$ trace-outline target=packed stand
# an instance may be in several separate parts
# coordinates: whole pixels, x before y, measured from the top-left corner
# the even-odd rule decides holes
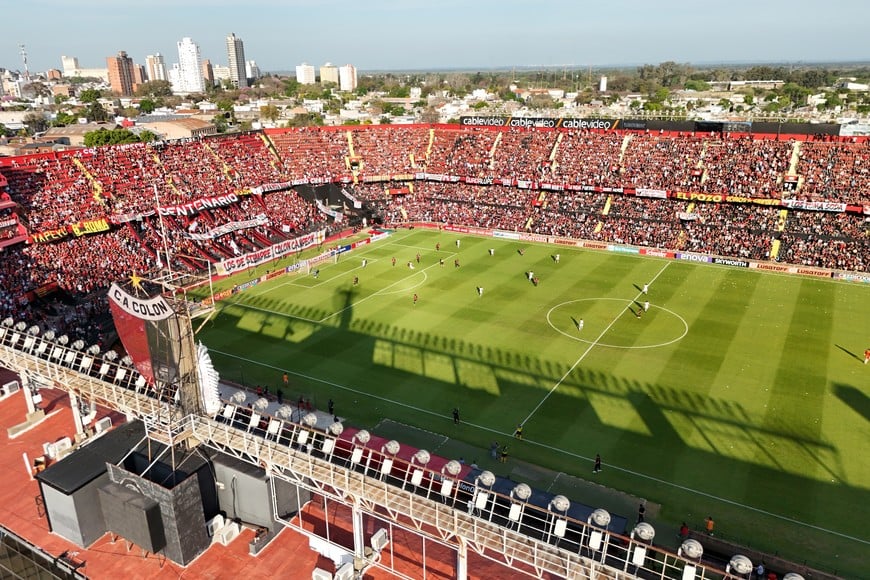
[[[706,140],[696,136],[674,137],[644,133],[631,135],[622,157],[619,180],[621,186],[665,190],[691,190],[699,184],[698,169]]]
[[[870,272],[870,223],[865,216],[837,213],[802,211],[789,211],[781,241],[781,246],[778,259],[785,262],[835,269]]]
[[[291,179],[335,178],[349,174],[349,148],[347,132],[343,130],[323,130],[315,128],[302,128],[297,130],[270,134],[270,138],[282,160],[285,174]]]
[[[573,184],[606,187],[618,187],[622,184],[618,173],[622,147],[627,137],[620,133],[610,132],[579,131],[577,132],[564,132],[555,149],[553,176],[555,180]]]
[[[425,164],[430,137],[429,127],[409,127],[391,126],[387,128],[356,129],[351,131],[355,156],[360,160],[362,165],[360,173],[365,176],[407,174],[422,170]]]
[[[459,130],[438,128],[434,130],[434,139],[426,166],[426,172],[483,178],[491,175],[492,151],[499,134],[497,131],[476,128]]]
[[[515,180],[536,180],[549,175],[551,164],[550,158],[558,133],[553,131],[512,129],[501,133],[501,138],[494,152],[490,176],[496,178],[505,178]]]
[[[794,143],[772,140],[761,140],[745,137],[736,139],[709,140],[706,144],[703,157],[704,178],[700,183],[700,191],[708,193],[716,193],[755,198],[778,198],[782,189],[782,179],[789,169]]]
[[[686,214],[688,218],[681,218],[681,225],[685,233],[680,242],[674,248],[688,251],[747,259],[764,260],[769,259],[778,219],[778,208],[748,204],[707,203],[694,205],[693,211]]]
[[[40,231],[56,229],[71,223],[102,217],[106,212],[106,204],[104,198],[98,196],[90,181],[75,163],[72,155],[62,155],[53,154],[19,158],[13,161],[11,166],[3,169],[3,173],[8,181],[8,191],[13,201],[22,205],[27,210],[27,218],[31,231]]]
[[[801,143],[797,171],[803,178],[803,182],[798,191],[796,197],[803,200],[834,202],[864,205],[870,205],[870,140],[857,144],[813,142]]]

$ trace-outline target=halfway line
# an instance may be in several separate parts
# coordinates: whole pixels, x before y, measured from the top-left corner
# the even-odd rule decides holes
[[[632,303],[636,302],[639,297],[644,293],[641,290],[610,323],[588,347],[542,399],[537,405],[520,424],[523,425],[528,422],[531,418],[555,391],[576,368],[599,342],[610,329],[622,316],[629,308]],[[671,262],[666,262],[664,266],[652,279],[646,286],[650,285],[667,269]]]

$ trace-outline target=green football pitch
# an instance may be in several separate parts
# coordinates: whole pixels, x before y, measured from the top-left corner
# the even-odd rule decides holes
[[[200,334],[223,378],[276,390],[286,369],[292,380],[284,398],[311,397],[321,409],[333,398],[337,414],[367,429],[388,418],[487,450],[492,440],[511,442],[511,457],[642,497],[662,506],[653,523],[668,529],[684,520],[696,528],[712,514],[720,536],[800,562],[850,576],[863,576],[870,552],[866,515],[870,497],[870,365],[863,365],[863,349],[870,347],[870,287],[750,270],[416,230],[405,230],[319,265],[319,274],[302,272],[264,282],[219,303],[219,312]],[[604,462],[603,472],[592,475],[592,459],[599,452]],[[519,423],[524,424],[524,441],[510,438]],[[250,272],[223,284],[239,283],[253,276]],[[460,409],[461,423],[454,425],[452,409]]]

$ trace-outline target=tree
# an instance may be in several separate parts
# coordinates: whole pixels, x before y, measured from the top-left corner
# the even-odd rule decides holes
[[[74,114],[65,111],[61,111],[57,113],[52,125],[56,127],[72,125],[78,122],[78,116]]]
[[[10,137],[14,135],[14,131],[11,130],[6,127],[1,122],[0,124],[0,137]]]
[[[274,123],[280,115],[280,111],[276,105],[270,103],[270,104],[260,107],[260,116]]]
[[[102,95],[101,91],[97,89],[90,88],[82,91],[79,95],[79,100],[84,103],[95,103]]]
[[[149,98],[145,98],[139,101],[139,111],[144,114],[149,114],[153,112],[157,107],[155,101]]]
[[[154,141],[158,138],[156,134],[149,130],[142,130],[138,135],[141,142],[149,143]]]
[[[706,82],[701,80],[688,80],[684,85],[685,90],[691,90],[699,92],[706,91],[710,89],[710,85]]]
[[[169,81],[161,80],[152,80],[144,83],[138,86],[135,95],[142,97],[153,97],[172,96],[172,91],[171,84]]]
[[[389,117],[383,116],[379,118],[379,124],[384,125],[388,125],[392,123],[391,119]]]
[[[218,133],[225,133],[228,128],[228,120],[226,114],[222,114],[212,117],[211,123],[215,125]]]
[[[126,129],[118,129],[108,130],[104,128],[97,129],[99,130],[89,132],[84,135],[84,145],[87,147],[92,147],[104,145],[133,143],[140,142],[140,137],[134,133]]]
[[[28,126],[28,130],[31,135],[45,131],[48,127],[48,123],[46,119],[42,114],[31,112],[24,117],[24,124]]]
[[[93,122],[102,122],[107,120],[109,115],[100,103],[96,101],[92,101],[86,108],[85,115],[88,121]]]
[[[59,94],[54,96],[54,101],[55,105],[60,105],[67,101],[69,97],[66,96],[61,94]]]

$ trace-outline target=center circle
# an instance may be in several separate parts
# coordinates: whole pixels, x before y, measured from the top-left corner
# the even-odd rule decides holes
[[[378,295],[404,294],[421,286],[428,280],[428,274],[424,271],[420,271],[411,275],[392,284],[386,288],[377,292]]]
[[[636,305],[638,309],[643,308],[637,301],[628,299],[600,297],[598,298],[586,298],[566,301],[552,307],[547,313],[547,321],[550,327],[557,332],[573,340],[596,346],[620,349],[642,349],[663,347],[674,343],[685,337],[688,332],[688,324],[684,318],[672,310],[657,305],[649,304],[649,310],[655,309],[668,315],[668,319],[675,319],[669,324],[674,326],[673,338],[652,344],[628,345],[613,344],[596,340],[600,337],[604,337],[613,325],[617,324],[619,319],[628,314],[632,305]],[[595,333],[591,339],[578,336],[579,329],[572,333],[563,329],[554,321],[555,315],[558,311],[572,304],[584,302],[598,302],[600,301],[609,301],[621,303],[625,305],[615,318],[609,320],[598,330],[591,328],[588,323],[584,323],[584,328],[587,333]],[[565,314],[566,320],[570,318],[575,325],[570,327],[576,330],[576,320],[569,314]]]

